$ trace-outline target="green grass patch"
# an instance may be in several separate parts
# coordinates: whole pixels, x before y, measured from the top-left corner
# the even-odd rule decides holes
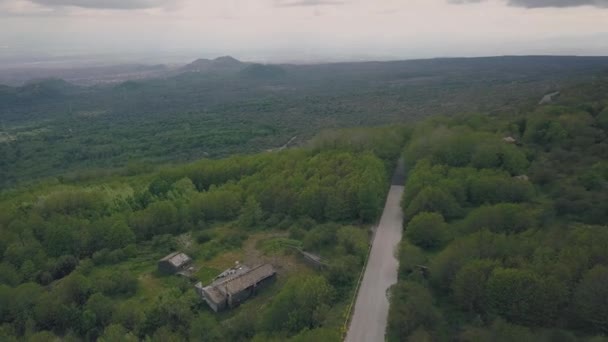
[[[265,255],[274,255],[279,254],[288,249],[295,248],[302,248],[302,242],[297,240],[285,238],[272,238],[260,241],[259,241],[256,247],[261,252]]]
[[[215,268],[207,267],[202,267],[195,273],[194,277],[198,280],[202,282],[203,284],[207,284],[211,282],[215,277],[221,273],[221,271]]]

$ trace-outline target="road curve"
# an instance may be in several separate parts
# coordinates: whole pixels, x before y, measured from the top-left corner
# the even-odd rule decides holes
[[[388,315],[389,303],[387,296],[388,289],[397,282],[398,268],[398,261],[396,257],[396,251],[402,236],[402,225],[403,217],[400,202],[404,189],[402,185],[391,185],[385,207],[375,234],[366,269],[359,290],[354,308],[354,313],[346,337],[346,342],[377,342],[384,341]]]

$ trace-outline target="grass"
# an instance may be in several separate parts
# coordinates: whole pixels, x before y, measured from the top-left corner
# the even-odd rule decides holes
[[[261,251],[265,255],[272,255],[279,254],[293,247],[298,248],[302,248],[302,242],[296,240],[285,238],[271,238],[258,241],[256,248]]]
[[[220,269],[210,267],[202,266],[194,275],[194,276],[197,280],[202,282],[204,284],[210,283],[214,278],[222,272]]]

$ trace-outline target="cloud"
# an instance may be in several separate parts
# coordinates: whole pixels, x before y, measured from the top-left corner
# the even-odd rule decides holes
[[[63,7],[67,6],[97,9],[122,9],[126,10],[133,9],[144,9],[164,7],[173,1],[167,0],[30,0],[31,2],[48,7]]]
[[[561,8],[567,7],[590,6],[600,7],[604,8],[608,7],[608,0],[509,0],[509,5],[530,8],[556,7]]]
[[[448,0],[449,3],[454,4],[462,4],[475,3],[479,3],[484,1],[486,0]]]
[[[329,0],[275,0],[275,6],[280,7],[293,7],[312,6],[335,5],[341,5],[345,4],[345,1]]]
[[[509,6],[529,8],[565,8],[570,7],[591,6],[601,8],[608,8],[608,0],[506,0]],[[448,0],[448,3],[457,4],[480,3],[488,0]]]

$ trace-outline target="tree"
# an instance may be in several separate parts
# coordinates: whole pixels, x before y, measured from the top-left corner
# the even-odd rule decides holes
[[[425,266],[427,259],[424,252],[418,247],[407,242],[407,240],[403,239],[400,246],[399,253],[399,275],[401,279],[404,279],[411,274],[416,271],[420,270],[418,266]]]
[[[539,277],[532,272],[514,269],[509,269],[497,268],[493,272],[488,281],[487,288],[487,296],[489,304],[489,308],[503,317],[512,322],[534,324],[536,319],[534,315],[538,313],[534,311],[539,308],[538,298],[541,296],[541,281]]]
[[[499,168],[501,165],[501,154],[502,156],[501,146],[495,143],[493,144],[483,144],[478,146],[475,151],[472,157],[471,163],[474,167],[479,168]]]
[[[524,152],[517,148],[511,145],[504,145],[502,152],[502,168],[507,171],[514,176],[523,174],[529,166],[530,163],[527,158]]]
[[[524,140],[549,147],[557,145],[566,139],[568,135],[567,131],[562,126],[558,121],[552,120],[542,115],[538,115],[531,118],[528,122],[524,136]]]
[[[112,342],[116,341],[127,342],[136,342],[139,340],[136,336],[131,333],[127,332],[127,331],[122,325],[118,324],[111,324],[104,329],[103,334],[99,337],[98,342]]]
[[[152,181],[149,185],[148,187],[148,191],[153,195],[159,197],[164,197],[170,189],[171,187],[172,182],[168,177],[164,176],[160,176]]]
[[[419,192],[418,194],[407,207],[405,211],[405,216],[408,218],[412,218],[419,213],[424,212],[434,212],[442,214],[442,216],[448,219],[458,217],[460,214],[461,209],[457,202],[452,195],[439,188],[433,187],[428,187]]]
[[[65,303],[74,303],[80,305],[84,304],[89,297],[91,293],[91,283],[89,279],[82,275],[75,272],[67,276],[57,285],[56,292],[60,299]]]
[[[178,342],[182,341],[186,338],[185,337],[173,331],[170,327],[166,326],[162,326],[157,329],[156,330],[152,336],[151,341],[152,342]]]
[[[608,332],[608,301],[608,287],[605,285],[608,284],[608,266],[597,265],[586,272],[583,278],[577,286],[574,292],[574,305],[577,316],[595,329],[604,333]]]
[[[433,159],[439,163],[455,167],[465,166],[469,163],[474,150],[477,145],[479,138],[468,129],[445,129],[444,127],[440,127],[433,132],[432,151]]]
[[[247,199],[243,207],[241,208],[239,217],[238,222],[241,227],[249,228],[254,227],[258,225],[262,222],[263,216],[263,212],[260,205],[255,198],[250,196]]]
[[[567,290],[562,283],[550,278],[544,279],[532,272],[527,270],[495,268],[488,280],[486,295],[490,310],[515,323],[535,325],[541,325],[549,323],[555,318],[567,295]]]
[[[25,281],[29,281],[34,280],[37,269],[36,266],[32,260],[25,260],[21,266],[20,271],[20,273],[22,277]]]
[[[390,296],[391,305],[389,311],[387,334],[387,341],[400,341],[404,340],[415,331],[420,328],[428,330],[432,330],[439,325],[442,319],[439,311],[434,305],[432,296],[428,289],[419,284],[411,282],[400,282],[391,289]]]
[[[325,214],[327,219],[333,221],[340,221],[345,220],[349,218],[351,209],[349,205],[348,200],[345,195],[338,189],[333,188],[328,190],[326,199]]]
[[[124,296],[133,296],[137,290],[138,284],[138,280],[132,273],[124,271],[111,271],[111,272],[102,274],[97,277],[93,285],[97,291],[99,291],[106,295],[113,296],[121,295]]]
[[[465,265],[456,275],[451,285],[454,297],[457,303],[464,309],[470,312],[484,313],[488,306],[486,295],[486,284],[494,268],[498,266],[497,262],[485,259],[483,260],[475,260]]]
[[[324,192],[319,185],[313,183],[306,187],[300,194],[298,200],[298,210],[300,215],[305,215],[319,221],[325,219],[325,196]]]
[[[608,108],[607,106],[604,110],[597,115],[596,120],[598,124],[604,131],[608,131]]]
[[[74,256],[70,255],[65,255],[58,258],[53,268],[53,276],[55,279],[59,279],[71,273],[75,269],[78,264],[78,260]]]
[[[112,322],[117,323],[123,326],[130,331],[137,331],[145,319],[145,315],[141,307],[137,303],[130,301],[123,301],[118,304],[113,313]]]
[[[74,322],[67,322],[63,316],[62,308],[63,304],[54,294],[45,291],[39,298],[33,310],[33,316],[38,326],[44,329],[59,331],[63,331],[68,325]]]
[[[330,246],[336,243],[337,239],[337,235],[338,225],[329,223],[322,225],[318,226],[310,230],[306,235],[303,241],[304,249],[309,250],[314,250],[318,251],[327,246]]]
[[[181,217],[178,214],[177,209],[171,201],[163,201],[159,202],[154,202],[145,209],[134,213],[130,219],[130,223],[138,239],[149,239],[155,235],[166,234],[175,234],[181,231],[183,228],[180,224]]]
[[[448,236],[448,225],[446,224],[442,215],[437,213],[422,212],[413,217],[407,225],[405,232],[409,240],[414,244],[425,249],[430,249],[440,247],[446,240]]]
[[[43,293],[43,289],[38,284],[32,283],[24,283],[5,293],[0,295],[4,296],[8,295],[8,297],[3,299],[6,303],[6,312],[3,313],[5,320],[13,323],[17,330],[23,331],[26,327],[27,322],[33,317],[33,312],[35,307]]]
[[[375,184],[370,181],[362,183],[358,193],[359,213],[359,218],[364,222],[372,222],[377,219],[378,215],[381,210],[382,202],[381,193],[378,191],[382,189],[382,184]]]
[[[27,341],[30,342],[43,342],[54,341],[58,341],[61,339],[50,331],[41,331],[35,333],[28,337]]]
[[[470,180],[469,191],[469,201],[474,204],[478,205],[483,204],[494,204],[502,202],[506,202],[519,203],[527,201],[532,198],[534,192],[534,188],[530,182],[523,180],[515,179],[505,174],[493,174],[481,171],[477,177]]]
[[[190,305],[189,299],[180,295],[176,289],[165,293],[158,298],[151,310],[147,312],[145,320],[142,325],[142,332],[148,334],[154,331],[158,333],[159,327],[164,327],[170,331],[174,331],[186,329],[193,317],[193,314]]]
[[[341,337],[339,332],[335,329],[327,328],[316,328],[318,329],[307,330],[309,329],[304,330],[297,335],[288,340],[291,342],[297,342],[320,341],[325,341],[329,342],[334,341],[340,341],[342,337]]]
[[[73,255],[78,253],[78,241],[73,228],[62,224],[58,224],[46,229],[45,246],[48,253],[52,256],[56,256],[72,254]]]
[[[332,262],[327,271],[327,276],[330,283],[339,290],[351,286],[361,271],[361,266],[360,259],[352,255],[338,257],[333,259]],[[346,294],[349,292],[345,290],[343,291],[338,291],[339,294]]]
[[[531,332],[529,328],[516,325],[510,324],[501,319],[497,319],[488,327],[483,327],[465,326],[458,340],[464,342],[489,341],[501,342],[524,341],[543,341],[542,337]],[[551,341],[552,342],[556,340],[546,340],[547,342]]]
[[[105,229],[104,239],[104,248],[108,248],[111,250],[122,248],[130,244],[135,242],[135,235],[126,223],[125,221],[119,220],[110,225]]]
[[[22,279],[16,268],[12,265],[3,261],[0,265],[0,284],[4,284],[12,286],[16,286],[20,283]]]
[[[205,313],[203,313],[194,319],[191,324],[190,329],[189,335],[191,341],[198,341],[205,342],[222,341],[224,340],[220,331],[218,322],[211,316]]]
[[[530,205],[506,203],[501,203],[494,205],[488,205],[479,207],[472,210],[463,221],[463,227],[465,232],[475,232],[485,228],[498,233],[518,233],[537,226],[538,220],[538,215],[536,211],[530,208]]]
[[[100,293],[96,293],[91,295],[85,305],[85,310],[88,310],[94,314],[96,318],[96,324],[98,328],[102,328],[110,323],[113,312],[113,304],[111,300]]]
[[[319,276],[298,277],[290,279],[281,291],[272,302],[262,318],[262,326],[266,331],[273,332],[284,332],[292,334],[297,333],[306,328],[312,329],[321,325],[324,320],[328,310],[333,301],[333,289],[323,277]]]
[[[368,250],[369,244],[368,231],[357,227],[349,226],[345,226],[338,229],[336,236],[338,244],[346,253],[354,256],[362,262],[365,258]]]

